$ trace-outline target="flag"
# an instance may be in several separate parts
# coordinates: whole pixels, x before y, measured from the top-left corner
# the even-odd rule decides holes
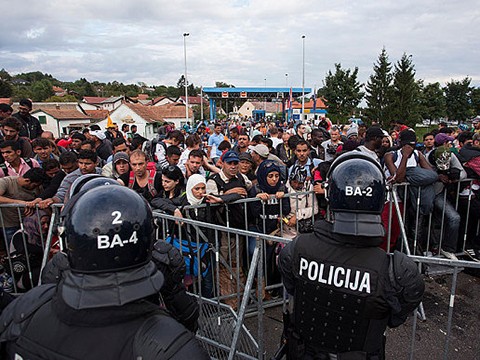
[[[316,109],[316,89],[314,89],[313,98],[313,112],[315,115]]]
[[[115,124],[114,126],[113,122],[110,117],[110,114],[109,114],[107,119],[107,123],[106,127],[107,129],[110,128],[115,128]]]

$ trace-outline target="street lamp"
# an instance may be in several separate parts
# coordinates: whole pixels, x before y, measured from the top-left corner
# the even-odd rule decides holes
[[[288,87],[288,73],[285,74],[286,82],[286,87]]]
[[[184,54],[185,74],[184,80],[185,90],[185,98],[186,112],[185,121],[188,122],[188,88],[187,69],[187,63],[186,44],[186,37],[189,36],[189,33],[183,33],[184,45]]]
[[[303,52],[302,61],[303,66],[302,71],[302,106],[301,117],[302,122],[303,122],[304,114],[304,97],[305,77],[305,35],[302,35],[302,54]]]

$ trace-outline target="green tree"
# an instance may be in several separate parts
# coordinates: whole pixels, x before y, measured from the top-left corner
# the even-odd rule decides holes
[[[420,116],[424,119],[437,120],[446,116],[446,103],[445,96],[443,90],[440,85],[437,81],[436,83],[428,84],[425,86],[423,86],[423,82],[420,87],[419,108]]]
[[[0,97],[3,97],[8,98],[12,96],[13,92],[13,88],[9,82],[8,81],[1,78],[0,79]]]
[[[473,109],[474,115],[480,115],[480,88],[473,88],[471,91],[471,102]]]
[[[462,121],[468,119],[474,115],[474,110],[471,101],[471,94],[472,88],[470,87],[471,79],[467,77],[460,81],[454,80],[450,81],[452,82],[447,83],[444,89],[446,98],[446,109],[447,115],[450,120],[455,120]]]
[[[391,72],[392,66],[385,48],[383,48],[373,69],[374,73],[370,77],[365,87],[366,93],[365,97],[367,105],[368,106],[365,112],[370,121],[374,121],[381,124],[390,122],[391,120],[392,99],[393,91],[392,87],[393,75]]]
[[[357,66],[353,71],[350,69],[342,69],[341,64],[337,63],[335,66],[335,73],[333,74],[330,69],[324,81],[325,86],[318,91],[318,96],[322,96],[326,100],[330,118],[337,122],[344,120],[354,114],[356,108],[361,101],[364,94],[361,90],[362,85],[357,80],[358,70]]]
[[[54,95],[53,87],[52,83],[48,80],[47,79],[43,79],[43,80],[33,82],[31,86],[32,100],[35,101],[43,101],[50,97]]]
[[[0,71],[0,80],[10,81],[12,77],[11,76],[3,67]]]
[[[415,79],[415,73],[414,66],[412,62],[411,55],[406,56],[405,52],[402,57],[395,65],[393,87],[393,105],[392,114],[394,120],[403,120],[407,126],[413,127],[420,120],[419,107],[419,85]]]
[[[73,95],[57,96],[54,95],[45,100],[45,102],[77,102],[77,98],[74,96]]]

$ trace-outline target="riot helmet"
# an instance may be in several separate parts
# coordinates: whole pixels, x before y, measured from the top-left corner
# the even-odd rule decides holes
[[[119,182],[114,179],[102,176],[98,174],[86,174],[77,178],[72,184],[69,190],[69,194],[68,198],[70,199],[81,191],[84,191],[92,189],[98,186],[105,185],[117,185],[121,186]]]
[[[145,200],[133,190],[120,186],[98,186],[92,189],[84,189],[73,196],[64,212],[63,234],[71,270],[80,273],[110,273],[140,267],[149,262],[151,257],[152,237],[154,228],[151,208]]]
[[[386,190],[385,175],[379,163],[372,157],[357,151],[353,151],[339,156],[332,164],[327,175],[326,196],[334,216],[334,232],[348,235],[367,236],[381,236],[385,234],[380,215],[383,210],[386,197]]]

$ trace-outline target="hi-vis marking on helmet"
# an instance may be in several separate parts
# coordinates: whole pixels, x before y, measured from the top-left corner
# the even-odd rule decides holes
[[[310,261],[304,258],[300,258],[299,276],[306,275],[309,280],[313,281],[317,281],[321,283],[339,288],[345,288],[354,291],[371,293],[370,273],[346,268],[339,266],[327,265],[313,261]]]
[[[111,215],[111,216],[115,217],[113,221],[112,220],[112,224],[121,224],[124,222],[120,219],[121,217],[121,212],[119,211],[113,211]]]
[[[122,247],[130,243],[136,244],[138,240],[137,233],[138,232],[134,231],[133,232],[129,239],[125,240],[121,239],[119,234],[115,234],[111,240],[109,236],[110,235],[98,235],[97,238],[97,248],[100,249],[104,249],[113,248],[117,246]]]
[[[24,360],[24,358],[18,354],[16,352],[15,355],[14,360]]]
[[[366,187],[363,191],[361,187],[347,186],[345,186],[345,195],[348,196],[361,196],[372,197],[373,188],[371,187]]]

